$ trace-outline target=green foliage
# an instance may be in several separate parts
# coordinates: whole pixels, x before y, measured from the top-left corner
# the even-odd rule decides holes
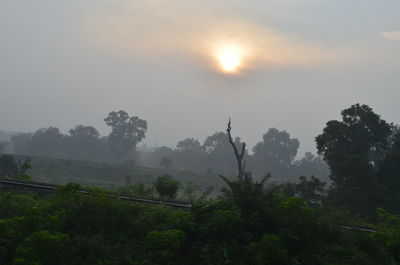
[[[33,233],[23,241],[21,245],[16,248],[15,258],[12,264],[17,265],[59,265],[68,264],[69,255],[68,251],[68,247],[70,243],[70,239],[68,235],[60,233],[51,234],[49,231],[43,230],[45,231],[41,231]]]
[[[39,197],[28,194],[0,192],[0,264],[65,264],[72,265],[95,264],[172,264],[176,265],[233,264],[254,265],[263,264],[293,264],[316,265],[348,264],[363,265],[368,264],[381,265],[392,264],[387,260],[392,252],[392,246],[397,246],[398,237],[386,236],[372,237],[368,235],[338,231],[331,225],[349,218],[322,208],[310,208],[301,198],[289,197],[279,194],[263,195],[251,214],[245,215],[230,197],[204,203],[195,203],[190,211],[180,211],[165,207],[144,205],[120,201],[103,195],[104,191],[99,191],[92,196],[84,195],[78,192],[80,187],[74,183],[59,188],[56,194],[46,197]]]
[[[248,215],[254,213],[260,206],[264,204],[264,201],[268,195],[268,194],[264,188],[264,185],[267,179],[270,178],[270,175],[265,176],[260,182],[254,182],[252,178],[251,173],[245,173],[243,181],[237,180],[230,180],[225,177],[220,175],[220,176],[227,184],[229,189],[224,189],[222,190],[226,197],[230,199],[240,210],[244,215]]]
[[[277,186],[276,190],[290,196],[296,196],[300,197],[306,201],[310,205],[320,205],[326,197],[325,185],[327,184],[317,178],[312,175],[309,181],[306,176],[299,176],[299,183],[287,183]]]
[[[261,239],[257,242],[251,243],[250,249],[254,254],[254,259],[255,265],[276,265],[278,264],[283,265],[287,265],[294,264],[289,262],[288,252],[285,248],[284,243],[280,237],[272,234],[271,235],[263,235]]]
[[[255,158],[263,161],[271,167],[289,167],[296,156],[300,143],[295,137],[294,139],[290,138],[290,134],[285,131],[280,131],[276,128],[272,128],[267,131],[263,136],[263,141],[257,144],[253,149]]]
[[[384,244],[384,248],[392,254],[396,262],[399,263],[400,261],[400,216],[391,214],[383,209],[378,209],[378,216],[381,220],[380,224],[378,228],[378,233],[374,234],[373,236],[378,239]]]
[[[18,163],[17,162],[13,156],[9,155],[2,155],[0,158],[0,176],[5,177],[14,178],[18,175],[19,171]]]
[[[149,260],[148,263],[151,264],[176,264],[176,255],[179,255],[179,250],[182,248],[185,235],[183,231],[175,229],[174,230],[158,231],[152,231],[148,233],[145,239],[145,243],[150,251],[148,255],[147,255]]]
[[[328,122],[322,134],[316,138],[318,152],[323,155],[331,170],[331,178],[334,184],[329,197],[331,203],[338,205],[346,205],[352,211],[368,215],[372,215],[378,205],[381,205],[381,201],[385,195],[381,190],[386,188],[391,183],[383,181],[382,177],[379,178],[377,174],[381,165],[390,146],[390,138],[392,134],[393,127],[384,120],[368,106],[364,105],[356,104],[342,111],[342,121],[333,120]]]
[[[31,162],[31,158],[25,158],[23,162],[19,160],[15,159],[15,157],[11,155],[4,155],[0,157],[0,177],[17,178],[15,179],[24,180],[30,180],[30,176],[26,173],[28,170],[32,168]]]
[[[160,197],[163,198],[173,199],[176,197],[180,184],[180,183],[181,182],[172,180],[170,176],[168,175],[163,175],[165,176],[158,177],[154,185],[155,188]]]

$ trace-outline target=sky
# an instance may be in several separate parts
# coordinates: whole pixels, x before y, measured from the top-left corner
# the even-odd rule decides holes
[[[225,130],[227,121],[231,116],[233,136],[240,136],[250,147],[262,140],[262,136],[271,126],[286,131],[301,142],[300,153],[315,151],[314,137],[321,133],[327,120],[340,119],[340,111],[356,103],[368,104],[387,121],[399,124],[400,96],[400,0],[207,0],[1,0],[0,6],[0,130],[26,132],[49,126],[59,127],[65,133],[77,124],[92,125],[104,135],[110,133],[103,120],[110,111],[123,110],[148,121],[148,130],[145,142],[148,146],[175,146],[178,141],[188,137],[197,138],[201,141],[215,132]],[[225,72],[218,61],[222,52],[233,48],[240,56],[240,65],[232,72]]]

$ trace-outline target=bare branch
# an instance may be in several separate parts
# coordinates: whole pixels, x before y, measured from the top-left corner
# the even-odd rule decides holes
[[[245,169],[246,162],[243,162],[243,156],[244,158],[246,144],[244,142],[242,145],[241,151],[240,155],[237,147],[232,138],[231,133],[231,120],[229,117],[229,120],[227,128],[227,132],[229,140],[229,142],[232,146],[233,147],[235,156],[237,161],[238,171],[238,178],[241,183],[244,179]]]

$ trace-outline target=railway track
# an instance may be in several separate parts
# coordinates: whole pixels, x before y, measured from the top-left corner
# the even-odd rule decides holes
[[[32,183],[10,180],[0,180],[0,189],[1,186],[13,189],[20,190],[27,190],[34,191],[42,193],[54,193],[59,186],[55,185],[49,185]],[[139,198],[121,195],[109,195],[110,198],[112,198],[134,202],[152,204],[163,205],[176,208],[187,209],[191,208],[192,204],[187,204],[175,202],[147,199],[143,198]],[[90,191],[83,189],[79,191],[84,194],[90,194]]]
[[[7,187],[12,189],[23,190],[27,190],[39,192],[44,193],[54,193],[59,186],[55,185],[50,185],[31,183],[18,181],[8,180],[0,180],[0,190],[2,186]],[[169,206],[170,207],[184,209],[189,209],[193,206],[190,204],[186,204],[175,202],[156,200],[146,199],[120,195],[109,195],[110,198],[112,198],[134,202],[152,204]],[[334,225],[333,227],[337,229],[343,230],[360,232],[369,233],[374,233],[379,231],[375,229],[370,227],[348,225]],[[81,189],[80,192],[84,194],[90,194],[90,191]]]

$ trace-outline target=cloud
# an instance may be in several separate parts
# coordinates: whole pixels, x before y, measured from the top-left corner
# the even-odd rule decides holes
[[[382,37],[389,40],[400,40],[400,31],[384,31],[386,32],[381,32]]]
[[[244,16],[244,12],[236,12],[232,7],[231,2],[226,0],[197,2],[184,0],[138,0],[134,1],[122,0],[110,1],[100,9],[89,8],[89,13],[85,14],[87,35],[91,37],[96,46],[110,53],[134,58],[139,56],[150,57],[169,55],[181,55],[186,58],[192,58],[196,64],[216,69],[215,60],[215,53],[219,46],[226,44],[232,44],[243,47],[245,67],[249,69],[261,65],[278,66],[282,67],[287,66],[311,64],[334,59],[335,57],[333,49],[321,46],[310,41],[305,40],[299,36],[283,32],[269,25],[265,22],[254,22],[249,18]]]

